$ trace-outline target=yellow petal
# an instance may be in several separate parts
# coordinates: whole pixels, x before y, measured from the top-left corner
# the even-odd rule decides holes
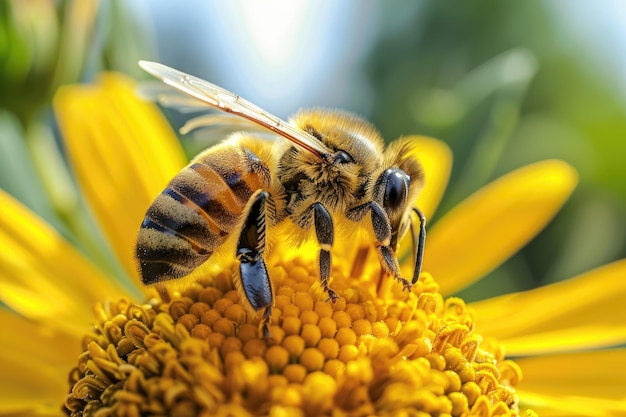
[[[523,407],[531,408],[540,415],[585,416],[626,416],[626,374],[623,370],[626,359],[626,349],[587,352],[563,355],[543,356],[515,360],[523,371],[523,378],[517,390]]]
[[[539,232],[556,213],[572,192],[577,182],[577,175],[573,168],[562,161],[548,160],[524,167],[508,174],[484,187],[462,202],[447,214],[429,231],[424,260],[424,270],[429,272],[438,279],[442,293],[447,294],[457,291],[483,276],[506,260]]]
[[[421,136],[410,136],[409,139],[417,144],[415,148],[415,156],[420,162],[424,171],[425,184],[414,205],[419,208],[425,216],[427,224],[435,211],[442,197],[449,179],[452,163],[452,154],[448,146],[443,142],[432,138]],[[407,233],[401,240],[399,244],[400,251],[398,258],[402,260],[409,259],[414,259],[409,252],[413,246],[411,233]],[[401,266],[401,271],[404,277],[412,277],[414,267],[413,262],[403,262]]]
[[[1,290],[0,300],[18,313],[33,320],[51,320],[62,329],[69,331],[84,332],[87,323],[92,316],[91,309],[93,302],[105,296],[116,297],[122,294],[122,290],[115,286],[110,278],[106,277],[70,245],[53,229],[6,193],[0,190],[0,205],[2,212],[0,219],[0,279]]]
[[[412,136],[409,138],[417,144],[415,149],[416,157],[420,162],[424,171],[425,181],[425,185],[417,200],[416,205],[424,214],[427,219],[431,217],[439,203],[447,185],[452,164],[452,155],[448,146],[443,142],[432,138],[421,136]]]
[[[626,295],[626,259],[593,270],[572,279],[524,292],[500,296],[472,304],[476,314],[476,328],[481,334],[495,336],[507,347],[507,355],[528,355],[549,352],[602,347],[626,343],[626,310],[623,306]]]
[[[91,208],[118,257],[129,274],[135,278],[136,272],[133,256],[136,235],[148,205],[187,161],[171,129],[157,108],[151,104],[138,99],[134,93],[135,85],[122,75],[109,73],[102,76],[99,84],[92,86],[75,85],[60,88],[54,100],[55,110],[65,139],[71,162]]]
[[[3,333],[3,342],[0,348],[0,364],[3,376],[0,380],[0,415],[19,413],[26,415],[57,414],[68,389],[67,377],[72,367],[76,366],[78,354],[81,350],[80,339],[61,332],[58,332],[43,324],[38,324],[19,316],[4,309],[0,309],[0,323]]]

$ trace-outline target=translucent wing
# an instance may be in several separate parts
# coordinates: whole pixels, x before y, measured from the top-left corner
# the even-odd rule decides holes
[[[220,113],[222,114],[203,114],[192,118],[186,121],[179,131],[184,135],[188,134],[192,131],[208,128],[216,129],[214,128],[228,128],[232,132],[240,131],[253,132],[257,135],[259,132],[276,137],[275,133],[269,131],[263,127],[247,119],[229,114]]]
[[[196,148],[190,148],[192,151],[197,149],[197,152],[214,145],[226,137],[236,133],[243,133],[252,135],[257,139],[262,140],[267,142],[267,146],[272,146],[272,142],[284,138],[273,132],[247,119],[228,113],[212,113],[196,116],[186,121],[178,131],[188,139],[190,139]],[[205,104],[193,98],[187,96],[191,100],[202,105],[202,107],[206,112],[208,108]]]
[[[145,100],[158,102],[163,107],[175,109],[175,114],[183,115],[184,119],[180,119],[176,116],[172,116],[174,123],[183,120],[182,125],[178,131],[183,135],[187,136],[186,143],[193,141],[193,146],[197,147],[198,151],[214,145],[225,137],[237,132],[243,132],[254,135],[255,137],[269,140],[284,139],[283,137],[250,120],[232,113],[216,112],[204,102],[182,91],[175,89],[158,79],[140,82],[136,90],[139,95]],[[193,151],[197,148],[191,147],[189,150]]]
[[[141,68],[167,84],[197,99],[223,111],[243,117],[282,136],[324,160],[330,159],[331,151],[313,136],[292,126],[288,123],[231,92],[211,83],[159,63],[144,61],[140,61],[139,64]]]
[[[179,90],[176,90],[165,84],[160,80],[141,81],[136,90],[140,97],[146,100],[158,102],[161,106],[175,108],[177,112],[183,114],[192,113],[196,113],[207,109],[206,103],[200,101]]]

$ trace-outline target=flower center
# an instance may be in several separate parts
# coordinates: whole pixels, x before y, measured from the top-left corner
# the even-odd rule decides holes
[[[288,260],[267,261],[276,293],[269,341],[259,336],[259,318],[247,311],[240,302],[232,280],[234,265],[197,281],[181,293],[171,293],[168,303],[156,297],[141,305],[124,300],[104,303],[96,308],[98,322],[93,333],[85,336],[77,367],[70,374],[71,389],[64,404],[69,415],[164,415],[187,416],[210,415],[418,415],[417,411],[432,415],[518,415],[518,400],[513,388],[522,376],[516,364],[504,359],[502,349],[498,345],[486,346],[474,331],[472,316],[460,298],[443,299],[434,280],[425,272],[410,293],[401,291],[401,285],[366,268],[359,277],[348,277],[340,264],[333,269],[333,287],[342,298],[335,303],[327,302],[319,284],[314,260],[297,257]],[[381,279],[393,282],[381,286]]]

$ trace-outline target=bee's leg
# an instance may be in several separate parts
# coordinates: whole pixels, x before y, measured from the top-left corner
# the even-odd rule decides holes
[[[262,321],[262,331],[265,338],[270,338],[269,327],[273,300],[272,287],[263,256],[265,247],[266,213],[269,195],[266,191],[258,191],[251,198],[238,241],[236,255],[240,262],[240,268],[241,288],[251,306],[257,311],[264,309]]]
[[[375,246],[378,252],[381,264],[386,271],[391,274],[403,285],[404,289],[410,290],[412,283],[402,277],[400,273],[400,268],[394,251],[390,245],[392,234],[391,226],[387,215],[382,207],[376,202],[369,203],[373,230],[376,240]]]
[[[320,203],[316,203],[311,206],[314,214],[314,223],[316,236],[320,247],[319,256],[319,261],[320,281],[323,288],[328,294],[329,298],[333,303],[339,299],[339,296],[327,285],[330,278],[331,270],[331,251],[334,241],[334,228],[332,218],[326,208]]]
[[[412,210],[418,217],[420,222],[419,233],[417,240],[417,245],[415,245],[415,235],[414,224],[415,223],[411,222],[411,228],[413,236],[414,243],[415,257],[415,265],[414,272],[412,280],[412,284],[415,284],[418,280],[421,273],[426,233],[425,227],[426,225],[426,221],[424,216],[422,212],[417,208],[413,206]]]

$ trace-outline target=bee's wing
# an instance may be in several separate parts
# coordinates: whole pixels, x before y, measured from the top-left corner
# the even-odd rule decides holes
[[[176,90],[165,84],[160,80],[155,80],[141,81],[136,90],[139,96],[146,100],[155,101],[164,107],[171,107],[181,114],[194,113],[207,110],[206,104],[198,100],[179,90]]]
[[[179,131],[184,135],[188,134],[193,131],[202,130],[209,128],[212,130],[219,128],[233,132],[242,131],[258,133],[257,132],[277,137],[276,133],[271,133],[265,128],[247,119],[223,113],[219,114],[209,113],[196,116],[186,121]]]
[[[222,139],[235,133],[244,133],[248,135],[252,135],[259,140],[270,142],[284,139],[283,137],[247,119],[227,113],[207,113],[188,119],[178,131],[183,135],[188,135],[187,138],[192,140],[193,145],[198,147],[198,152],[201,150],[213,145]],[[203,104],[203,107],[206,112],[207,106]],[[200,103],[197,99],[192,99],[198,103]]]
[[[141,68],[171,86],[210,105],[223,111],[241,116],[278,134],[316,155],[321,159],[328,159],[331,151],[313,136],[292,126],[286,122],[231,92],[211,83],[159,63],[144,61],[140,61],[139,64]]]
[[[214,145],[222,138],[236,132],[244,132],[265,138],[284,139],[283,137],[250,120],[231,113],[220,112],[216,113],[202,101],[155,79],[154,81],[143,81],[138,85],[137,92],[143,99],[157,102],[163,107],[176,109],[176,113],[193,116],[186,118],[179,130],[182,135],[190,135],[189,139],[193,140],[197,146],[204,148]],[[174,117],[174,121],[179,120]]]

